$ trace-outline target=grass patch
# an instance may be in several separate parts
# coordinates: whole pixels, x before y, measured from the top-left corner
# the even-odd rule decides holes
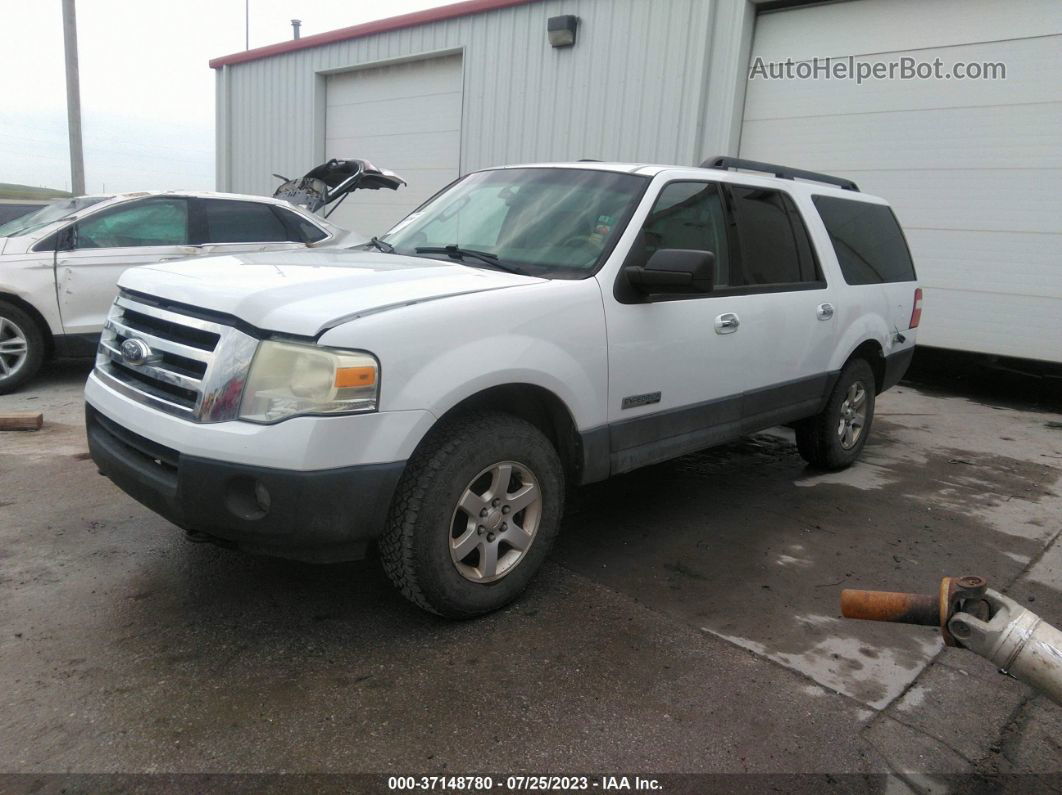
[[[8,183],[0,183],[0,199],[21,200],[44,200],[71,197],[70,193],[65,191]]]

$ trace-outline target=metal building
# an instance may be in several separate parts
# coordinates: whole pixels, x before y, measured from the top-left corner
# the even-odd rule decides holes
[[[406,176],[410,187],[388,195],[354,196],[333,216],[341,225],[378,233],[461,173],[496,164],[585,158],[692,165],[713,154],[733,154],[846,176],[892,202],[908,235],[926,292],[921,344],[1062,362],[1062,192],[1057,188],[1062,159],[1062,4],[1054,0],[847,0],[836,2],[725,0],[472,0],[218,58],[211,62],[217,73],[217,182],[220,190],[270,194],[276,183],[270,172],[297,174],[329,157],[363,157]],[[750,74],[750,64],[845,59],[868,61],[968,62],[1005,64],[1006,79],[800,79],[766,79]],[[548,19],[566,15],[578,17],[574,45],[554,47],[547,38]]]

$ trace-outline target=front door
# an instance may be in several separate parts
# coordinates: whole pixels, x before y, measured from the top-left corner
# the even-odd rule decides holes
[[[710,250],[715,256],[715,293],[691,294],[653,301],[636,294],[615,294],[612,284],[602,283],[608,333],[609,379],[608,416],[613,474],[716,444],[740,433],[743,394],[759,365],[744,318],[748,303],[756,298],[730,292],[734,263],[724,194],[717,183],[697,180],[672,181],[663,186],[644,222],[625,265],[644,265],[653,252],[662,249]]]
[[[193,255],[198,250],[189,244],[189,208],[187,199],[179,197],[151,197],[136,200],[103,210],[79,221],[62,237],[66,244],[56,254],[56,285],[58,302],[64,330],[68,334],[99,333],[117,292],[117,281],[122,272],[129,267]]]

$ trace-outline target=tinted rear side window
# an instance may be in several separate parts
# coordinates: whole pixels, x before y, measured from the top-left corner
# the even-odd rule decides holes
[[[804,224],[795,206],[789,198],[779,191],[754,187],[733,185],[729,190],[737,222],[737,235],[740,243],[742,282],[735,280],[735,284],[753,286],[795,284],[802,282],[816,282],[821,280]]]
[[[204,216],[206,243],[277,242],[289,241],[290,237],[282,222],[269,205],[249,202],[214,199],[202,199],[201,204]]]
[[[327,236],[326,232],[304,218],[292,212],[279,208],[273,208],[279,214],[287,227],[290,239],[308,243],[318,242]]]
[[[888,206],[826,196],[813,196],[813,202],[818,210],[830,237],[846,282],[852,286],[887,282],[903,282],[915,280],[915,271],[907,245],[895,216]]]

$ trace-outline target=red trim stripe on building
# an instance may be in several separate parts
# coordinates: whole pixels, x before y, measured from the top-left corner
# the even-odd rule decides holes
[[[237,64],[380,33],[531,3],[538,0],[466,0],[461,2],[339,29],[240,52],[210,60],[209,66],[215,69],[229,65]]]

